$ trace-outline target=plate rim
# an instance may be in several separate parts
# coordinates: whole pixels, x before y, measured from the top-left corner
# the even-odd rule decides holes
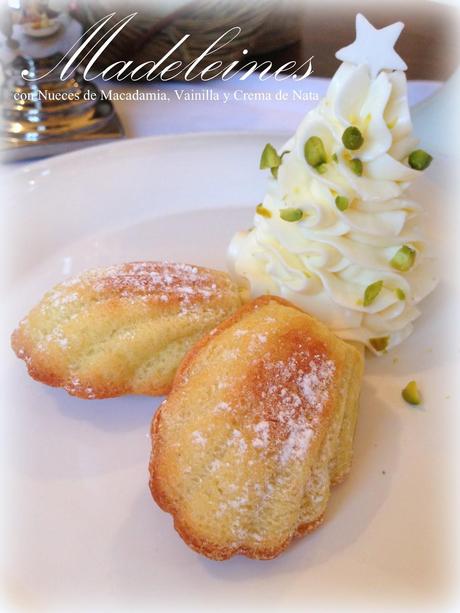
[[[207,139],[211,140],[220,139],[249,138],[266,136],[268,138],[289,138],[291,133],[287,131],[276,131],[255,130],[251,131],[230,131],[192,132],[159,134],[125,138],[123,139],[94,145],[33,161],[26,162],[25,164],[15,168],[11,168],[7,162],[0,165],[6,172],[2,179],[7,181],[17,179],[22,175],[25,175],[48,165],[60,166],[86,156],[93,153],[96,155],[103,152],[108,149],[120,149],[132,147],[138,145],[144,146],[149,142],[155,143],[163,141]]]

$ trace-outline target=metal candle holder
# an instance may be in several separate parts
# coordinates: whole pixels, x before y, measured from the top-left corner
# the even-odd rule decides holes
[[[4,78],[0,91],[1,108],[0,129],[0,151],[4,161],[44,157],[123,136],[122,126],[110,101],[101,99],[100,91],[94,84],[85,82],[77,71],[62,81],[59,67],[53,69],[67,51],[82,35],[82,25],[64,13],[55,13],[52,20],[44,21],[45,26],[51,23],[53,27],[37,27],[37,33],[21,24],[21,18],[29,3],[15,0],[13,8],[9,8],[0,34],[1,52],[0,60]],[[28,70],[26,81],[22,76],[24,69]]]

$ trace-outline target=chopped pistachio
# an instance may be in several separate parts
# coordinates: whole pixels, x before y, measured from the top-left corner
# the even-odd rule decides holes
[[[357,175],[358,176],[362,176],[363,170],[363,165],[360,159],[356,158],[353,158],[350,162],[350,167],[353,173]]]
[[[402,396],[404,400],[410,404],[415,405],[419,405],[422,401],[420,392],[415,381],[410,381],[402,391]]]
[[[323,142],[321,138],[317,136],[311,136],[306,142],[304,148],[304,155],[306,160],[309,165],[316,168],[327,161],[327,157],[325,148]]]
[[[291,222],[295,222],[301,220],[303,216],[303,212],[301,209],[297,208],[283,208],[285,209],[281,209],[279,213],[281,218],[285,221]]]
[[[267,143],[263,150],[260,161],[259,168],[263,170],[263,169],[267,169],[276,168],[281,164],[281,158],[278,154],[275,148],[269,143]]]
[[[390,265],[394,268],[401,272],[406,272],[413,266],[415,259],[416,255],[416,251],[407,245],[403,245],[395,254],[390,261]]]
[[[291,151],[286,150],[279,156],[277,152],[273,146],[269,142],[263,150],[260,162],[260,169],[270,169],[272,176],[277,180],[279,166],[281,165],[283,157]]]
[[[338,195],[335,199],[335,203],[337,207],[340,211],[344,211],[348,208],[349,204],[348,198],[347,197]]]
[[[323,163],[316,167],[317,172],[320,174],[325,174],[327,171],[328,167],[326,163]]]
[[[271,211],[264,207],[262,203],[260,203],[256,208],[256,213],[262,216],[262,217],[271,218],[272,214]]]
[[[366,307],[371,305],[380,293],[383,286],[383,281],[379,280],[367,286],[364,293],[363,306]]]
[[[343,145],[350,150],[355,150],[359,149],[362,145],[364,141],[363,137],[360,131],[357,127],[353,126],[348,126],[343,133],[342,138]]]
[[[370,344],[376,351],[381,352],[385,351],[387,349],[389,341],[389,335],[384,337],[370,338],[369,341]]]
[[[400,288],[397,288],[395,291],[397,296],[399,300],[405,300],[406,296],[405,292]]]
[[[419,149],[410,153],[408,160],[410,167],[416,170],[421,171],[426,169],[431,163],[433,159],[431,155],[423,150]]]
[[[336,153],[333,153],[332,156],[332,160],[337,163],[338,163],[338,157]]]

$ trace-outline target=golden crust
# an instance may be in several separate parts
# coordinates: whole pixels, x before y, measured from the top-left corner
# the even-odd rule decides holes
[[[134,262],[89,271],[58,285],[46,294],[40,302],[19,325],[12,335],[12,346],[17,355],[26,362],[30,376],[39,381],[55,387],[62,387],[71,394],[83,398],[105,398],[128,394],[160,395],[168,392],[175,372],[183,356],[196,340],[237,309],[241,303],[238,290],[226,273],[189,265],[163,262]]]
[[[341,421],[346,409],[344,399],[348,390],[353,365],[361,360],[358,352],[336,337],[320,323],[283,299],[265,296],[245,306],[199,341],[187,354],[176,374],[171,393],[153,419],[151,433],[153,447],[150,465],[150,489],[155,500],[163,510],[173,515],[175,528],[187,544],[196,551],[213,559],[222,560],[238,554],[258,559],[271,559],[283,551],[294,537],[306,534],[323,522],[324,504],[310,504],[306,487],[315,471],[326,471],[328,478],[326,503],[330,486],[328,467],[338,443]]]

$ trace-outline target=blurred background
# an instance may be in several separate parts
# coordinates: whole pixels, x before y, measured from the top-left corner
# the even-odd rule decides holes
[[[395,47],[407,65],[409,103],[414,106],[431,99],[434,105],[426,112],[418,110],[420,136],[436,145],[451,141],[452,125],[442,123],[447,116],[456,119],[459,104],[460,78],[457,70],[460,49],[459,8],[453,4],[430,0],[28,0],[3,0],[3,9],[0,13],[0,38],[5,79],[1,89],[2,114],[0,157],[14,159],[46,156],[110,139],[188,132],[252,131],[291,132],[305,114],[327,90],[328,80],[340,65],[334,53],[355,39],[355,15],[361,11],[377,29],[401,20],[406,25]],[[220,60],[224,68],[234,61],[239,61],[238,69],[254,61],[262,69],[275,70],[288,62],[296,63],[298,74],[305,74],[305,64],[311,57],[312,73],[308,79],[261,80],[256,73],[241,82],[240,78],[184,81],[184,69],[174,81],[151,80],[130,82],[129,72],[122,80],[95,78],[105,67],[132,60],[131,69],[145,62],[153,63],[168,54],[165,65],[178,60],[184,67],[202,54],[221,36],[236,26],[242,29],[240,34],[201,60],[196,74],[209,64]],[[88,81],[82,78],[81,69],[93,54],[89,52],[76,74],[63,82],[57,73],[37,85],[26,82],[20,77],[22,67],[43,74],[78,41],[79,36],[112,13],[116,13],[100,30],[98,38],[108,33],[124,17],[137,13],[119,32],[92,65]],[[39,90],[80,92],[80,101],[70,103],[15,101],[13,93],[35,93]],[[205,96],[198,102],[177,95],[179,89],[191,95],[212,90],[217,97],[213,100]],[[83,94],[89,90],[105,93],[94,100],[84,100]],[[296,89],[306,94],[300,101],[293,95]],[[187,35],[186,40],[171,54],[171,49]],[[276,96],[280,89],[288,93],[284,99]],[[135,99],[133,92],[151,97]],[[165,98],[151,96],[160,91]]]
[[[87,27],[114,10],[120,17],[139,10],[139,14],[108,48],[98,68],[128,57],[139,62],[159,57],[186,33],[192,34],[188,42],[173,59],[191,60],[195,57],[229,27],[239,25],[243,31],[238,40],[228,46],[218,59],[230,60],[241,59],[241,50],[246,47],[251,54],[246,59],[270,60],[275,68],[289,60],[295,60],[299,63],[314,55],[314,75],[322,77],[331,77],[339,64],[333,54],[354,39],[354,19],[357,12],[362,12],[378,28],[397,21],[405,22],[405,30],[396,48],[408,65],[408,79],[445,80],[453,73],[458,63],[460,43],[458,35],[459,11],[454,5],[426,0],[388,0],[377,2],[369,0],[252,0],[248,3],[229,0],[168,0],[147,2],[140,0],[75,0],[71,5],[73,15]]]

